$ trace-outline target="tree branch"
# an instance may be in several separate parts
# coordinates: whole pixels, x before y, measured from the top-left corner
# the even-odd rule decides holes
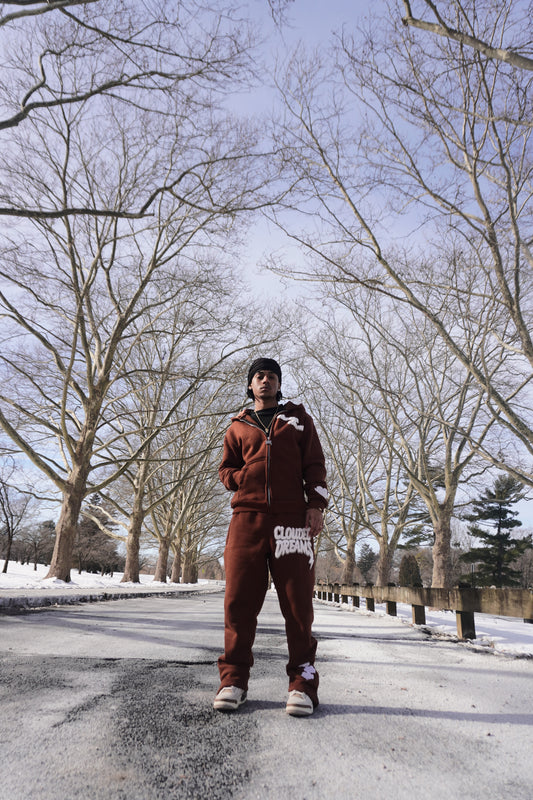
[[[23,6],[28,7],[27,10],[19,11],[8,14],[0,18],[0,27],[9,23],[16,19],[44,14],[59,9],[63,9],[67,7],[79,5],[85,5],[96,2],[98,0],[58,0],[55,2],[46,2],[39,5],[33,0],[10,0],[10,2],[6,2],[2,5],[11,6]],[[34,8],[30,8],[30,6],[38,6]]]
[[[423,0],[433,12],[438,21],[436,24],[413,17],[409,0],[403,0],[406,16],[402,18],[402,24],[424,30],[460,43],[478,51],[488,58],[499,60],[517,68],[526,70],[533,71],[533,59],[519,54],[509,49],[497,48],[490,45],[478,38],[457,30],[447,25],[439,14],[435,5],[431,0]]]

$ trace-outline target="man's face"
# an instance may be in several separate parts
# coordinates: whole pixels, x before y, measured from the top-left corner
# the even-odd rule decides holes
[[[254,397],[264,401],[269,400],[276,400],[277,393],[280,389],[280,382],[276,373],[268,370],[261,370],[255,373],[249,386],[253,393]]]

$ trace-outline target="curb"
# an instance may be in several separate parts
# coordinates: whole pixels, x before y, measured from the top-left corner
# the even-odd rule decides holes
[[[4,595],[0,592],[0,614],[11,613],[27,610],[35,610],[54,606],[108,601],[144,597],[174,597],[216,593],[224,591],[224,586],[206,587],[175,589],[115,589],[77,591],[73,590],[67,590],[63,593],[58,593],[51,589],[45,594],[37,594],[28,589],[28,594]]]

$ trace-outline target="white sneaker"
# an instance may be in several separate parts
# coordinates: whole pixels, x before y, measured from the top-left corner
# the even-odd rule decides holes
[[[308,716],[313,714],[314,708],[312,700],[308,695],[300,691],[294,690],[289,693],[289,695],[286,706],[286,713],[293,716]]]
[[[240,688],[233,686],[228,687],[223,687],[217,694],[214,701],[213,706],[214,709],[222,711],[231,711],[235,710],[247,700],[247,692]]]

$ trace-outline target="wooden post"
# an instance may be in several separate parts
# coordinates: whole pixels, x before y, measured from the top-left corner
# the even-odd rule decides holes
[[[458,637],[461,639],[476,639],[474,613],[469,611],[456,611],[456,620]]]
[[[412,623],[418,625],[422,625],[426,623],[425,608],[423,605],[412,605]]]
[[[397,605],[396,601],[386,601],[386,613],[389,615],[393,616],[397,616]]]
[[[373,597],[366,597],[366,607],[368,611],[375,611],[375,602]]]

